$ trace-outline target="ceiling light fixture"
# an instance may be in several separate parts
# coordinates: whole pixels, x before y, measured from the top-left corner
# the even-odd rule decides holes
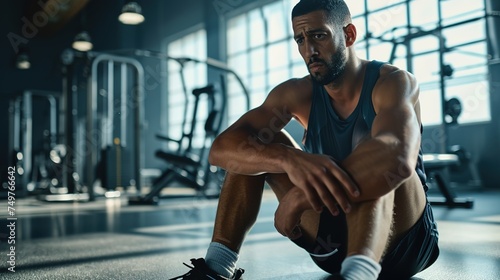
[[[17,55],[15,63],[17,68],[22,70],[29,69],[31,66],[31,62],[30,64],[28,53],[27,55],[26,51],[20,50]]]
[[[143,22],[145,18],[142,14],[141,7],[136,1],[130,1],[123,6],[122,11],[118,18],[120,22],[124,24],[131,25],[135,25],[139,24]]]
[[[82,52],[86,52],[92,49],[93,47],[90,36],[87,31],[82,31],[75,36],[75,39],[72,45],[72,46],[74,49]]]

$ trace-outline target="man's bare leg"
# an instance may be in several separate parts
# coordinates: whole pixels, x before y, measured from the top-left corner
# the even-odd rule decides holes
[[[226,177],[219,201],[212,240],[212,242],[217,242],[223,244],[235,252],[238,253],[246,235],[254,224],[256,220],[260,207],[264,182],[266,175],[254,176],[248,176],[228,173]],[[319,213],[312,210],[303,212],[300,226],[306,239],[313,242],[316,236],[319,222]],[[279,201],[293,186],[285,174],[271,174],[266,177],[268,182]]]
[[[408,231],[421,215],[425,204],[425,195],[416,174],[394,192],[376,200],[357,203],[352,203],[352,211],[346,216],[348,227],[348,255],[363,255],[379,262],[385,251],[398,237]],[[212,241],[220,243],[237,253],[240,249],[246,235],[256,221],[262,198],[263,185],[266,179],[279,200],[293,187],[286,174],[266,174],[258,176],[249,176],[228,173],[223,185],[217,213]],[[314,244],[318,229],[320,215],[311,209],[303,213],[300,225],[303,235],[309,243]],[[276,137],[275,142],[298,147],[286,134],[280,134]],[[394,208],[394,204],[402,206]],[[394,212],[397,213],[393,221]]]
[[[315,244],[320,220],[320,213],[313,211],[315,210],[310,209],[303,212],[301,216],[299,225],[301,233],[302,240],[306,242],[306,246],[310,247]],[[266,181],[269,185],[275,194],[279,202],[281,203],[282,199],[294,186],[291,182],[286,174],[268,174]],[[299,190],[295,187],[295,191]]]
[[[348,255],[362,254],[378,262],[381,258],[389,239],[391,233],[394,199],[394,191],[378,199],[359,203],[353,203],[351,213],[347,214],[346,217],[348,228]]]
[[[387,249],[392,247],[417,221],[421,216],[425,206],[425,194],[417,175],[415,173],[410,179],[397,189],[384,196],[377,199],[358,203],[353,203],[351,213],[346,215],[348,230],[348,256],[362,256],[367,257],[377,263],[379,263]],[[343,276],[350,273],[345,266],[346,262],[344,262],[342,270]],[[374,268],[380,271],[380,267],[374,266]]]
[[[209,267],[223,276],[235,268],[228,268],[228,264],[234,265],[245,237],[255,223],[261,204],[263,188],[266,179],[276,195],[279,201],[293,186],[286,174],[265,174],[257,176],[250,176],[231,173],[228,173],[223,184],[219,201],[212,240],[206,257]],[[311,210],[303,213],[301,221],[301,230],[306,240],[312,243],[315,239],[319,222],[319,214]],[[274,142],[288,145],[292,147],[300,148],[289,135],[285,133],[279,133],[274,137]],[[223,261],[224,258],[230,262]]]
[[[207,251],[205,259],[206,265],[217,274],[230,279],[236,271],[236,266],[239,256],[238,254],[245,237],[255,222],[259,211],[261,202],[265,176],[248,176],[231,173],[227,173],[222,187],[218,205],[212,240]]]
[[[235,252],[238,253],[246,235],[255,222],[260,208],[262,197],[265,175],[255,176],[250,176],[228,173],[223,184],[219,200],[212,241],[223,244]]]
[[[212,241],[223,244],[235,252],[238,253],[246,235],[256,221],[262,198],[262,193],[265,179],[268,182],[279,201],[293,186],[286,174],[265,174],[257,176],[250,176],[228,173],[224,182],[219,200]],[[316,237],[317,227],[319,220],[319,214],[311,210],[305,212],[302,216],[301,228],[310,241]],[[295,148],[300,149],[298,145],[289,134],[282,132],[276,134],[273,140],[274,143],[281,143]]]
[[[379,261],[386,249],[402,235],[406,233],[417,221],[421,216],[425,206],[425,193],[416,174],[396,190],[378,199],[359,203],[353,203],[351,213],[346,215],[348,227],[348,255],[359,254],[365,255]]]

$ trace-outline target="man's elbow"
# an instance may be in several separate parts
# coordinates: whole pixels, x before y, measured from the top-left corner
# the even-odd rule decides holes
[[[208,160],[209,164],[214,166],[218,166],[218,163],[216,153],[212,150],[214,149],[210,149],[209,156],[208,155]]]
[[[360,196],[355,197],[351,195],[349,196],[349,200],[354,203],[358,203],[363,202],[374,200],[384,196],[391,192],[395,191],[401,185],[411,178],[413,171],[409,170],[408,167],[409,166],[401,165],[395,170],[389,170],[385,172],[376,180],[372,180],[369,187],[362,189]]]
[[[221,155],[222,151],[221,147],[220,140],[219,138],[216,138],[212,144],[209,152],[208,159],[209,163],[212,165],[216,166],[220,166],[221,162]]]
[[[412,161],[406,159],[402,157],[398,157],[398,159],[394,162],[396,162],[395,166],[386,172],[383,173],[383,177],[384,183],[387,187],[388,191],[391,191],[396,189],[411,177],[415,171],[415,166],[412,167]]]

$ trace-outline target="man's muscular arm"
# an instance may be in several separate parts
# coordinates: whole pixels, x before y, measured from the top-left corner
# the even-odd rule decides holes
[[[306,153],[296,148],[277,143],[271,143],[280,131],[290,120],[294,113],[304,106],[303,93],[310,89],[311,84],[303,79],[285,82],[273,90],[262,105],[248,112],[215,139],[210,151],[209,160],[211,164],[222,167],[229,172],[248,175],[255,175],[263,173],[287,173],[292,183],[303,191],[312,207],[317,211],[321,211],[323,206],[328,207],[332,213],[337,212],[337,204],[348,212],[350,207],[346,192],[356,195],[357,188],[347,173],[336,164],[329,156]]]
[[[285,93],[290,87],[289,82],[285,82],[274,89],[270,93],[263,104],[256,108],[249,111],[223,132],[215,139],[210,150],[209,159],[210,163],[223,168],[230,172],[248,175],[257,175],[263,173],[284,173],[282,161],[283,156],[290,147],[285,146],[281,144],[272,143],[276,136],[291,119],[292,115],[290,111],[290,106],[294,106],[290,96],[286,97]]]
[[[371,133],[371,138],[359,144],[350,155],[340,164],[352,177],[360,189],[361,193],[359,197],[350,197],[350,201],[360,201],[374,199],[384,195],[395,189],[411,176],[415,169],[420,143],[420,126],[416,111],[416,105],[418,101],[418,85],[413,76],[405,71],[396,70],[383,77],[373,91],[373,103],[377,114],[373,122]]]

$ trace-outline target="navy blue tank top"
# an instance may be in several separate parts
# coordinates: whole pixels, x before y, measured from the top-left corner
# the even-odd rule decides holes
[[[364,79],[360,97],[357,105],[354,111],[345,119],[340,118],[333,108],[328,94],[322,85],[313,82],[313,90],[311,107],[304,145],[306,151],[311,153],[324,154],[329,155],[339,161],[343,161],[354,149],[361,141],[365,137],[369,136],[374,118],[376,114],[372,102],[372,91],[378,79],[381,67],[384,63],[377,61],[371,61],[366,67]],[[425,191],[427,191],[426,178],[423,165],[423,160],[422,151],[420,148],[416,169],[415,169],[423,185]]]

